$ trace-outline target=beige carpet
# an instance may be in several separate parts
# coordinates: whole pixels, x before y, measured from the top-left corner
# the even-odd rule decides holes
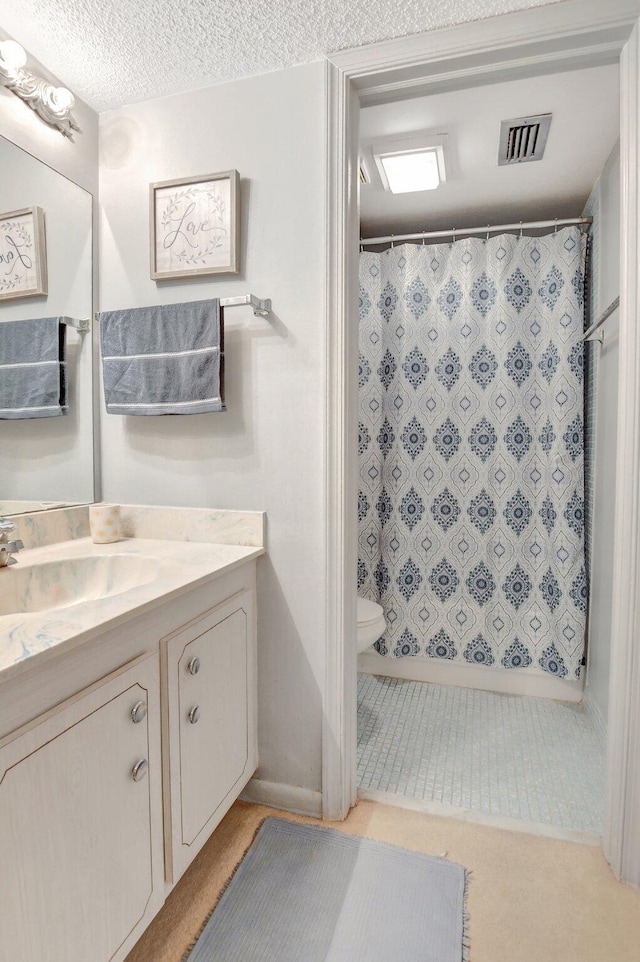
[[[640,962],[640,893],[616,882],[599,848],[518,833],[363,801],[354,809],[344,823],[326,823],[346,832],[375,838],[434,855],[446,854],[472,871],[469,894],[471,962]],[[219,892],[252,839],[259,822],[274,810],[240,802],[236,803],[168,899],[162,910],[125,962],[180,962],[189,944],[205,920]],[[314,820],[285,815],[300,822]]]

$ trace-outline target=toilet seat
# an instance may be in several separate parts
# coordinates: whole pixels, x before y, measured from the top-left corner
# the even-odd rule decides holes
[[[367,626],[378,620],[383,613],[382,606],[365,598],[357,597],[357,620],[358,628]]]
[[[361,652],[367,649],[383,635],[386,629],[386,623],[382,606],[367,599],[357,597],[357,651]]]

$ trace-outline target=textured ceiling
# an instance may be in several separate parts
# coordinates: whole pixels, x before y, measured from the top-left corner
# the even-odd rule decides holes
[[[314,0],[156,0],[22,0],[1,5],[0,28],[17,40],[92,107],[99,110],[316,60],[331,52],[543,4],[544,0]]]

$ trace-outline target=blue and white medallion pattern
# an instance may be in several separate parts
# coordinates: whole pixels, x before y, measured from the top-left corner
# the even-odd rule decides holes
[[[583,289],[585,242],[578,228],[567,228],[537,239],[502,234],[489,240],[471,238],[448,245],[405,245],[379,253],[364,252],[360,260],[359,591],[383,604],[389,629],[375,646],[386,657],[438,658],[500,670],[544,672],[570,679],[581,675],[588,589],[584,558],[583,401]]]

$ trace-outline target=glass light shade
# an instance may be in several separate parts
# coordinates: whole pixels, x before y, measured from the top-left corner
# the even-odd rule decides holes
[[[19,69],[25,66],[27,59],[26,51],[17,42],[10,40],[0,42],[0,57],[8,67],[15,69]]]
[[[53,101],[56,108],[63,110],[71,110],[75,104],[75,98],[71,91],[63,87],[57,87],[53,93]]]
[[[437,188],[440,183],[440,178],[436,150],[424,150],[384,155],[380,156],[380,161],[383,166],[390,192],[399,193],[429,190]]]

